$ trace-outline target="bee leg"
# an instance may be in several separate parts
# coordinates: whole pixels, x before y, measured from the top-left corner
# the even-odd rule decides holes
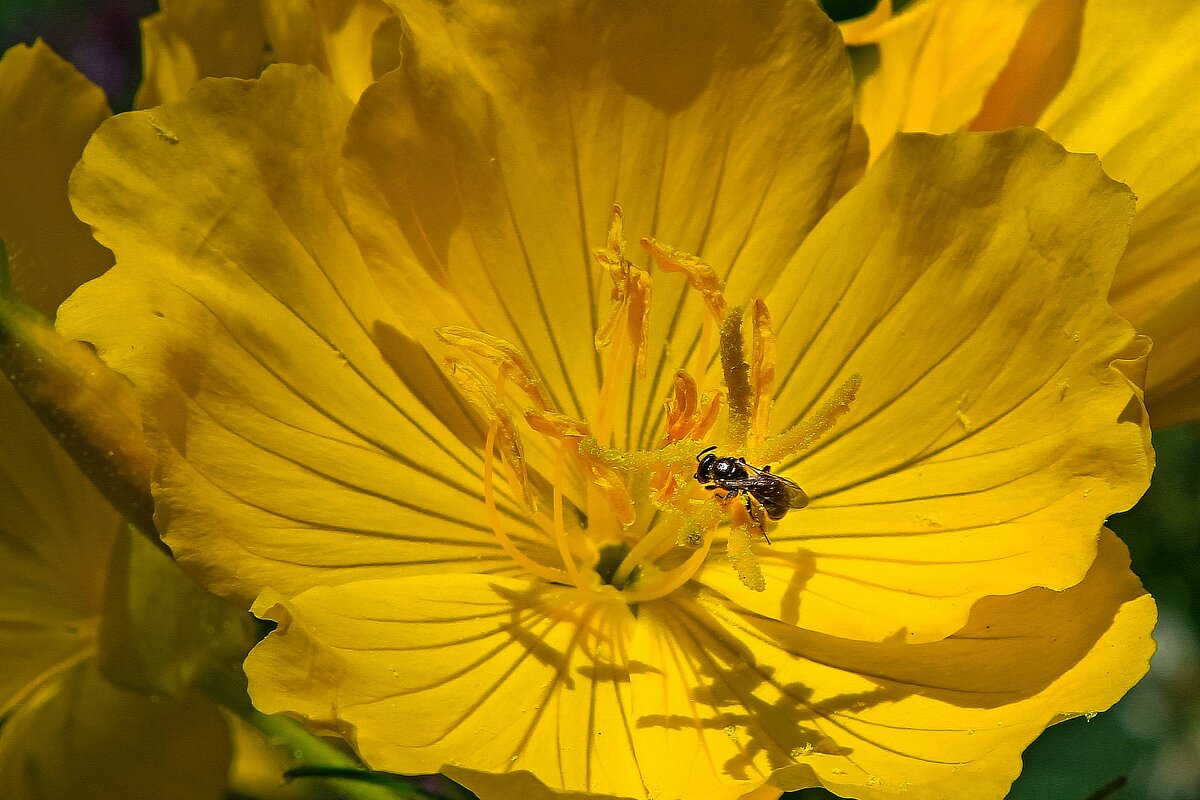
[[[761,472],[766,473],[770,473],[771,469],[770,465],[767,465],[762,468]]]
[[[767,515],[763,505],[752,495],[744,492],[743,497],[747,510],[748,514],[753,521],[768,544],[772,543],[766,531]]]

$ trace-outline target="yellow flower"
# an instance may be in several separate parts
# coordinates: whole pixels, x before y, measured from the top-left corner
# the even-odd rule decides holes
[[[1200,350],[1194,345],[1200,328],[1200,228],[1192,211],[1200,200],[1197,150],[1185,144],[1200,136],[1200,114],[1191,88],[1200,78],[1200,54],[1194,44],[1200,32],[1200,6],[1186,0],[1163,3],[1133,3],[1117,0],[1007,0],[1004,4],[979,0],[928,0],[890,18],[890,2],[884,0],[871,17],[844,26],[848,44],[878,44],[878,62],[860,86],[858,111],[875,158],[898,131],[996,130],[1021,125],[1037,125],[1071,151],[1098,153],[1108,175],[1127,183],[1138,196],[1138,212],[1109,297],[1117,311],[1155,341],[1146,384],[1147,402],[1155,428],[1200,418]]]
[[[181,563],[205,584],[279,623],[246,663],[256,704],[343,734],[375,769],[446,772],[487,798],[579,793],[638,798],[723,798],[820,784],[854,797],[1001,797],[1019,770],[1021,750],[1050,722],[1108,708],[1146,670],[1155,609],[1102,520],[1138,499],[1151,461],[1135,372],[1145,346],[1104,301],[1132,210],[1129,192],[1103,175],[1095,158],[1068,155],[1038,132],[904,138],[834,209],[828,207],[850,136],[850,78],[837,31],[813,4],[629,4],[619,7],[405,2],[402,65],[367,88],[357,104],[313,69],[276,65],[256,81],[203,81],[181,102],[112,119],[93,139],[73,180],[75,208],[118,263],[62,306],[60,328],[91,343],[137,386],[157,459],[156,518]],[[765,470],[757,497],[699,483],[697,455],[707,448]]]
[[[182,98],[190,87],[203,77],[257,77],[268,58],[276,62],[314,65],[349,97],[356,100],[369,82],[398,63],[400,22],[382,0],[171,0],[161,3],[162,9],[141,22],[145,76],[134,105],[141,109]]]
[[[35,309],[48,316],[80,284],[100,274],[112,264],[111,255],[97,245],[71,211],[67,195],[67,179],[89,136],[110,113],[102,91],[58,57],[41,41],[32,46],[16,45],[0,61],[0,128],[3,132],[0,150],[0,240],[5,241],[10,259],[14,289]]]
[[[72,290],[111,266],[111,256],[93,240],[71,211],[67,196],[67,179],[88,137],[110,113],[103,92],[39,41],[34,46],[16,45],[5,56],[0,78],[0,107],[4,146],[0,148],[0,174],[6,190],[0,194],[0,239],[8,245],[15,291],[31,306],[49,317]],[[394,66],[398,57],[398,20],[380,0],[315,0],[311,4],[280,0],[174,0],[142,23],[146,74],[136,102],[139,109],[182,98],[195,81],[208,76],[256,77],[264,66],[264,49],[275,61],[316,65],[348,96],[356,99],[371,79]]]

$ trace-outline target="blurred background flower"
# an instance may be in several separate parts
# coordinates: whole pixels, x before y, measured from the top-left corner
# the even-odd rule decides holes
[[[1200,796],[1200,426],[1193,424],[1155,432],[1158,465],[1152,486],[1138,506],[1110,522],[1130,547],[1134,569],[1159,602],[1158,650],[1149,675],[1111,712],[1091,720],[1079,718],[1049,729],[1025,754],[1026,769],[1009,794],[1015,800],[1083,800],[1122,775],[1129,781],[1110,796],[1128,800],[1183,800]],[[0,50],[40,37],[106,91],[114,112],[130,109],[141,77],[138,20],[157,9],[155,0],[0,0]],[[861,16],[875,4],[870,0],[825,0],[826,10],[838,20]],[[805,800],[832,796],[817,789],[794,794]]]
[[[105,90],[115,112],[128,109],[141,78],[139,20],[158,9],[156,0],[1,0],[0,5],[0,46],[4,51],[17,42],[31,43],[39,37],[46,41],[55,51]]]

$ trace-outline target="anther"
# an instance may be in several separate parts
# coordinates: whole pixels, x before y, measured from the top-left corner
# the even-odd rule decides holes
[[[472,329],[456,326],[447,326],[435,330],[436,335],[445,343],[486,358],[498,367],[503,377],[510,379],[525,393],[538,409],[545,411],[552,406],[543,383],[524,354],[520,350],[504,339]]]
[[[726,305],[721,284],[713,267],[695,256],[677,250],[650,237],[645,237],[640,240],[641,246],[650,254],[656,264],[665,272],[677,272],[683,274],[691,287],[702,295],[711,314],[717,322],[723,321],[726,313]]]
[[[453,358],[446,358],[445,363],[446,371],[464,397],[496,431],[495,438],[500,447],[505,462],[512,472],[516,484],[512,489],[521,491],[526,508],[532,513],[537,511],[537,503],[528,479],[525,461],[523,444],[509,409],[502,401],[488,379],[473,367]]]

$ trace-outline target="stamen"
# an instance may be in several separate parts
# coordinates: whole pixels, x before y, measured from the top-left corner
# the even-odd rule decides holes
[[[606,347],[610,344],[626,299],[628,261],[625,256],[626,242],[623,232],[623,213],[619,204],[614,204],[610,221],[605,248],[594,248],[592,252],[599,263],[607,268],[613,281],[610,316],[595,333],[595,343],[597,348]]]
[[[613,420],[615,409],[617,386],[626,380],[629,370],[628,337],[622,328],[616,337],[616,343],[605,362],[603,372],[604,376],[599,395],[594,426],[595,436],[602,441],[608,442],[613,431]]]
[[[683,273],[693,289],[701,293],[713,318],[719,323],[725,319],[726,303],[720,281],[712,267],[697,257],[677,250],[650,237],[645,237],[640,240],[641,245],[650,255],[662,271]]]
[[[594,437],[587,437],[580,440],[580,455],[586,459],[593,460],[597,463],[628,472],[649,471],[665,466],[681,468],[694,464],[695,455],[701,443],[694,439],[687,439],[653,450],[626,451],[601,445]]]
[[[862,375],[855,373],[839,386],[832,396],[820,409],[814,417],[801,422],[789,430],[766,440],[756,453],[755,458],[768,464],[808,449],[836,424],[838,420],[850,410],[850,405],[856,397],[862,381]]]
[[[552,498],[555,540],[570,580],[574,584],[579,585],[579,578],[578,569],[571,551],[565,525],[563,494],[563,488],[566,478],[565,472],[568,453],[568,448],[565,443],[560,448],[556,461],[553,483],[553,500]]]
[[[629,604],[648,602],[668,595],[680,588],[697,573],[708,555],[714,536],[710,533],[703,542],[684,563],[672,569],[660,572],[657,576],[657,580],[643,584],[640,580],[638,585],[623,592],[623,599]]]
[[[699,394],[696,382],[688,372],[680,370],[675,373],[673,384],[673,397],[667,399],[666,403],[667,429],[660,442],[660,446],[683,438],[692,426],[699,398]]]
[[[595,342],[597,349],[604,349],[611,345],[623,319],[638,377],[644,377],[652,282],[649,274],[629,261],[626,256],[626,243],[623,233],[623,215],[619,204],[614,206],[605,248],[593,249],[593,255],[608,271],[613,283],[610,316],[596,331]]]
[[[673,533],[671,526],[661,525],[651,531],[630,549],[614,574],[613,583],[620,588],[638,566],[647,567],[663,554],[675,547],[684,547],[697,550],[684,563],[670,571],[658,573],[662,575],[673,574],[682,575],[681,579],[673,584],[673,588],[680,586],[698,569],[704,557],[696,558],[697,553],[707,554],[711,545],[712,535],[723,513],[721,508],[711,503],[693,501],[690,505],[690,512],[677,532]]]
[[[751,529],[760,530],[742,505],[737,505],[731,513],[732,521],[727,541],[727,557],[744,586],[754,591],[765,591],[766,584],[759,560],[751,546],[753,534]]]
[[[704,376],[709,367],[712,354],[712,341],[714,337],[714,328],[718,323],[710,314],[703,317],[700,340],[692,366],[693,371],[698,375]]]
[[[530,512],[537,512],[537,503],[528,479],[524,456],[523,443],[516,429],[512,415],[491,384],[483,375],[471,366],[453,358],[448,358],[444,361],[447,372],[467,400],[492,426],[496,427],[505,462],[512,471],[514,478],[513,490],[519,489],[525,504]]]
[[[620,587],[627,581],[635,568],[639,566],[652,561],[652,557],[663,544],[674,539],[667,526],[661,524],[641,538],[628,552],[621,562],[613,576],[613,585]]]
[[[749,433],[748,450],[757,447],[768,435],[770,414],[772,409],[775,378],[775,338],[769,312],[763,299],[756,297],[754,301],[753,334],[753,349],[750,372],[751,400],[751,419]]]
[[[652,285],[649,274],[631,263],[626,256],[622,211],[619,205],[614,206],[605,248],[596,248],[593,253],[598,262],[607,269],[613,283],[609,318],[595,332],[595,345],[598,350],[608,349],[596,413],[593,417],[595,436],[606,443],[611,435],[619,387],[627,386],[631,365],[638,377],[644,377]]]
[[[648,342],[649,320],[652,301],[652,281],[648,273],[633,266],[630,271],[630,287],[628,291],[628,306],[626,310],[627,325],[631,348],[634,355],[634,364],[637,377],[644,378],[646,374],[646,354]]]
[[[722,404],[723,393],[718,390],[699,397],[696,381],[688,372],[681,370],[676,373],[673,388],[673,397],[665,401],[667,421],[666,429],[658,444],[659,448],[686,438],[702,440],[715,422]]]
[[[494,453],[500,427],[498,421],[491,421],[485,445],[483,470],[484,498],[493,532],[502,548],[514,561],[531,573],[551,582],[566,583],[569,577],[567,572],[534,561],[519,550],[508,535],[501,522],[494,497]]]
[[[536,431],[561,440],[573,451],[588,476],[589,506],[593,492],[604,498],[606,505],[622,528],[632,525],[636,518],[634,504],[624,481],[611,464],[598,457],[592,448],[580,446],[585,442],[595,443],[586,422],[555,412],[537,412],[530,410],[525,413],[526,422]],[[589,520],[594,524],[598,515],[594,513],[595,509],[589,508]]]
[[[590,428],[586,422],[559,412],[526,410],[524,416],[527,423],[534,431],[559,439],[579,439],[590,435]]]
[[[499,368],[502,378],[510,378],[531,399],[537,408],[544,411],[551,407],[551,402],[543,383],[524,354],[508,341],[476,330],[457,326],[446,326],[434,331],[440,340],[452,346],[458,347],[487,359]]]
[[[721,328],[721,341],[720,354],[726,389],[728,393],[728,422],[726,438],[730,446],[737,451],[744,451],[751,415],[752,392],[749,377],[750,368],[745,359],[745,344],[742,330],[743,310],[740,306],[729,309]]]

